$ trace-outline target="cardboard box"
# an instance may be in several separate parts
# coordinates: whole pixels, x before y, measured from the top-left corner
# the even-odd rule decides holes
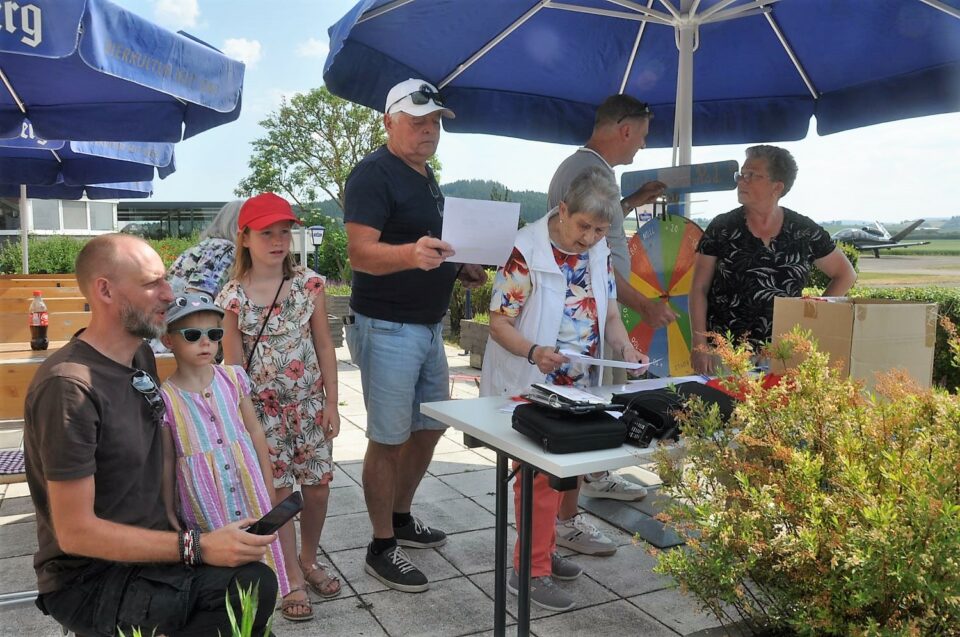
[[[828,353],[832,364],[842,360],[844,372],[855,378],[863,380],[868,389],[874,389],[877,371],[888,371],[896,368],[903,369],[923,387],[931,387],[938,305],[934,303],[928,304],[880,299],[858,299],[842,297],[829,299],[813,298],[775,298],[772,333],[774,344],[797,325],[811,331],[820,351]],[[795,366],[800,360],[786,361],[786,368]],[[775,373],[782,364],[778,361],[771,361]]]

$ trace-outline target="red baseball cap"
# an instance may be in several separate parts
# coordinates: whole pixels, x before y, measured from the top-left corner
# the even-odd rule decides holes
[[[299,223],[299,219],[295,216],[289,203],[281,197],[271,192],[266,192],[248,199],[241,207],[238,222],[238,228],[242,230],[249,227],[254,230],[261,230],[279,221],[290,221],[294,223]]]

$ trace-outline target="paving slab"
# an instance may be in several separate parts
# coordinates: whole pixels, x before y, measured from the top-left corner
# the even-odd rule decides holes
[[[0,610],[0,637],[62,637],[59,625],[51,618],[42,614],[32,602],[28,604],[9,609]]]
[[[449,534],[495,527],[495,516],[484,508],[469,499],[462,498],[440,502],[424,503],[414,507],[414,513],[430,526],[440,529]]]
[[[371,605],[369,610],[390,635],[426,637],[452,637],[493,629],[493,601],[466,577],[461,577],[436,583],[427,591],[417,594],[404,593],[392,590],[364,595],[363,600]]]
[[[675,581],[670,577],[654,573],[653,569],[657,562],[656,558],[647,553],[647,544],[642,544],[621,546],[615,555],[605,557],[573,554],[569,557],[583,567],[585,574],[620,597],[628,597],[675,586]]]
[[[491,494],[495,493],[496,485],[496,468],[486,468],[480,470],[461,473],[449,474],[441,477],[442,480],[460,493],[469,497]]]
[[[594,606],[532,621],[531,628],[541,635],[549,635],[571,637],[622,637],[629,635],[648,637],[676,637],[677,633],[662,624],[636,607],[623,600],[618,600],[613,602]]]
[[[0,558],[6,558],[31,555],[37,551],[37,540],[36,521],[19,523],[7,524],[0,526]]]
[[[342,461],[336,460],[335,462],[341,473],[348,477],[357,485],[362,485],[362,459],[347,461]]]
[[[429,476],[425,476],[421,481],[414,495],[413,504],[414,508],[419,508],[419,506],[428,503],[440,502],[462,498],[462,496],[459,492],[437,477]]]
[[[329,519],[336,516],[348,514],[363,513],[367,511],[362,488],[356,484],[347,476],[342,476],[343,479],[334,482],[340,482],[340,486],[336,490],[332,492],[328,502],[328,507],[327,518]],[[0,513],[3,513],[2,507]]]
[[[616,600],[617,596],[588,577],[582,576],[573,581],[556,582],[558,586],[570,593],[577,601],[578,605],[569,611],[561,612],[549,611],[531,604],[531,619],[560,615],[564,615],[578,609],[582,609]],[[495,573],[490,571],[469,576],[474,582],[484,590],[487,595],[493,598]],[[516,620],[517,614],[517,597],[508,592],[506,606],[508,614]],[[510,572],[508,567],[508,578]],[[492,614],[492,603],[490,613]]]
[[[461,572],[470,575],[494,570],[495,560],[495,529],[491,528],[449,535],[447,545],[436,549]],[[513,547],[516,540],[516,533],[513,528],[507,527],[508,564],[512,564]]]
[[[37,589],[37,581],[33,565],[33,554],[25,555],[3,558],[0,562],[0,572],[2,576],[0,580],[0,594],[13,593]]]
[[[697,600],[675,588],[671,588],[652,592],[629,598],[628,601],[682,635],[686,635],[721,625],[720,621],[710,613],[700,609]]]
[[[363,547],[368,544],[372,535],[372,530],[367,513],[364,511],[357,513],[328,517],[325,523],[321,541],[321,545],[327,553],[333,553],[347,549]]]
[[[273,629],[277,637],[315,637],[319,635],[344,635],[370,637],[386,637],[388,634],[373,615],[363,607],[364,603],[356,597],[338,598],[319,605],[314,604],[315,620],[307,622],[289,622],[275,614]]]
[[[452,474],[477,471],[487,469],[495,465],[495,461],[490,460],[470,450],[465,450],[448,453],[435,453],[427,471],[434,476],[442,476]]]
[[[328,554],[329,559],[344,575],[353,590],[362,595],[373,592],[387,590],[388,587],[372,576],[366,573],[364,569],[366,550],[366,544],[362,548],[336,552]],[[431,582],[437,582],[461,576],[461,572],[434,549],[404,549],[417,567],[421,569]]]

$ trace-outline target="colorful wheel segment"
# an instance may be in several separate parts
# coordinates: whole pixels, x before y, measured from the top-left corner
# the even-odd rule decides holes
[[[691,288],[696,248],[703,231],[696,223],[677,215],[667,215],[666,220],[656,217],[644,223],[628,243],[631,262],[630,285],[646,297],[668,303],[679,319],[664,328],[654,330],[642,321],[640,314],[625,306],[621,308],[624,323],[634,346],[647,353],[651,360],[660,360],[650,366],[651,373],[661,377],[689,375],[693,373],[690,357],[692,335],[688,305],[688,296]]]

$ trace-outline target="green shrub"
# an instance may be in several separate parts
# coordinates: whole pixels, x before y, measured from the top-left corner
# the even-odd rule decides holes
[[[878,386],[878,397],[862,395],[862,384],[841,376],[811,344],[808,336],[794,333],[786,339],[791,347],[809,356],[775,388],[762,390],[759,378],[749,376],[750,352],[721,345],[721,356],[746,396],[727,425],[721,422],[717,410],[696,402],[682,417],[686,455],[680,458],[658,451],[658,468],[668,494],[680,501],[664,516],[687,541],[687,548],[660,553],[657,571],[674,577],[725,623],[742,618],[756,633],[804,635],[960,635],[960,414],[960,398],[939,389],[921,391],[903,374],[891,373]]]
[[[318,259],[314,267],[315,271],[331,280],[349,284],[352,278],[352,272],[349,262],[347,246],[347,236],[345,230],[341,227],[332,227],[325,230],[324,238],[318,253]]]
[[[188,249],[197,245],[200,241],[199,232],[183,237],[174,237],[162,239],[147,239],[148,242],[160,256],[164,264],[165,268],[169,268],[172,263],[183,252]]]
[[[960,324],[960,290],[950,288],[928,287],[915,287],[913,288],[855,288],[849,295],[863,298],[892,299],[922,303],[937,303],[940,317],[946,317],[955,325]],[[948,334],[942,325],[938,325],[934,353],[933,378],[935,383],[952,392],[956,392],[960,386],[960,368],[952,364],[950,348],[947,341]]]
[[[451,329],[454,340],[459,337],[459,324],[461,319],[465,318],[466,300],[466,289],[458,279],[454,286],[449,308]],[[492,284],[497,270],[487,269],[487,280],[482,286],[471,289],[471,307],[474,314],[488,312],[492,293]]]
[[[829,282],[828,277],[820,270],[815,267],[811,269],[807,285],[808,287],[817,288],[819,295],[825,289]],[[838,242],[837,245],[848,259],[856,272],[859,272],[858,264],[859,252],[853,245],[843,242]]]
[[[66,274],[74,272],[75,258],[87,240],[64,236],[31,236],[28,241],[29,270],[31,274]],[[17,274],[22,272],[21,241],[6,242],[0,252],[0,273],[7,274]]]

